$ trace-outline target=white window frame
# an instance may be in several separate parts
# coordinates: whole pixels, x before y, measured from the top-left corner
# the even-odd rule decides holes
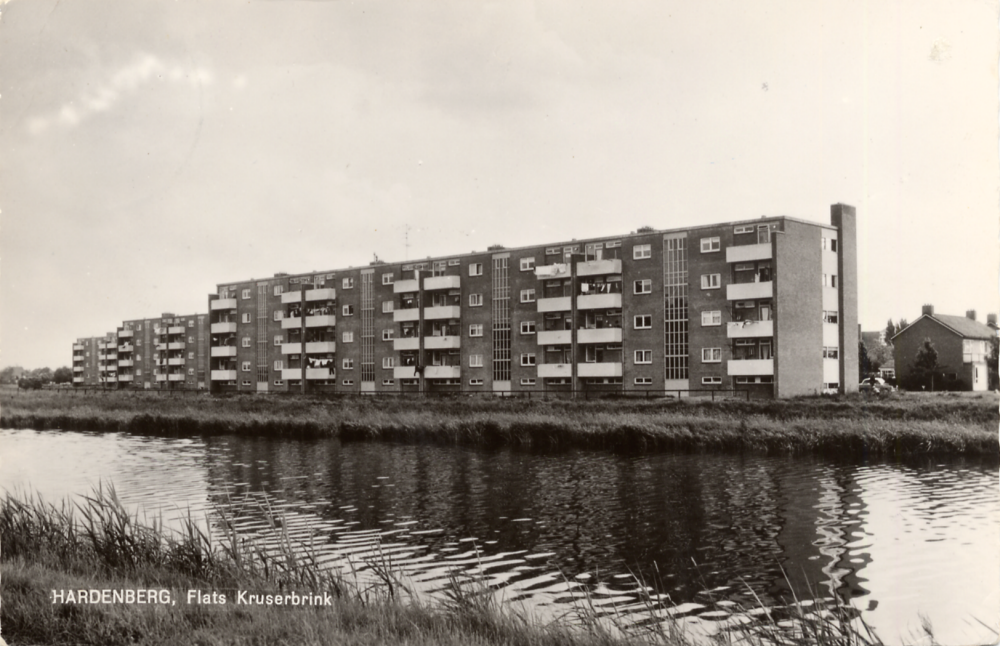
[[[633,321],[633,329],[639,330],[642,329],[652,329],[652,315],[646,314],[642,314],[640,315],[635,315]]]
[[[468,334],[469,337],[482,337],[484,328],[483,324],[470,324]]]
[[[243,289],[241,294],[243,300],[247,300],[250,299],[251,290],[249,289]]]
[[[652,385],[653,381],[652,377],[635,377],[634,380],[634,385]]]
[[[342,289],[354,289],[354,281],[353,277],[344,277],[342,280]]]
[[[283,335],[275,335],[273,340],[273,344],[275,347],[280,346],[283,344]]]
[[[243,361],[241,364],[241,371],[244,372],[251,372],[251,362],[249,361]]]
[[[647,259],[651,258],[651,244],[645,244],[641,245],[633,245],[633,260]]]
[[[382,341],[392,341],[394,338],[394,329],[382,329]]]
[[[652,364],[652,350],[647,350],[641,349],[639,350],[635,350],[633,359],[634,361],[634,365],[647,365]]]
[[[706,376],[701,379],[702,385],[722,385],[722,377],[718,376]]]
[[[273,364],[273,370],[275,371],[279,371],[283,369],[283,360],[275,360]]]
[[[382,302],[382,313],[386,314],[394,312],[394,304],[392,300],[387,300]]]
[[[383,273],[381,279],[383,285],[390,285],[394,283],[394,273]]]
[[[252,342],[251,337],[242,337],[241,342],[241,347],[246,348],[250,348]]]
[[[700,249],[701,253],[712,253],[721,251],[721,239],[718,235],[713,237],[700,238]]]
[[[281,310],[275,310],[273,313],[273,320],[275,321],[279,321],[283,319],[283,311]]]
[[[342,315],[346,317],[354,315],[354,306],[349,304],[342,305]]]
[[[274,285],[273,290],[273,295],[276,296],[280,296],[283,292],[283,285]]]
[[[354,331],[343,331],[342,334],[342,343],[354,343]]]
[[[483,263],[470,263],[468,266],[469,272],[469,276],[481,276],[483,273]]]
[[[535,378],[520,378],[520,386],[535,386],[537,382]]]
[[[342,385],[345,386],[353,386],[354,384],[354,380],[352,379],[343,379],[342,381]]]
[[[536,321],[520,321],[520,335],[532,335],[536,334]]]
[[[701,312],[701,325],[706,327],[709,326],[721,326],[722,320],[722,314],[721,310],[709,310]]]
[[[652,294],[652,279],[641,279],[633,281],[633,294]]]
[[[481,307],[483,304],[483,298],[482,294],[469,294],[469,307]]]
[[[353,358],[342,358],[342,370],[354,370],[354,362]]]
[[[701,349],[702,363],[721,363],[722,359],[722,347],[706,347]]]
[[[479,368],[483,367],[483,354],[469,354],[469,368]]]
[[[528,303],[535,302],[536,298],[536,290],[533,288],[529,288],[520,290],[520,303]]]
[[[520,365],[523,367],[532,367],[537,365],[537,359],[535,353],[522,353],[520,356]]]
[[[536,264],[536,260],[534,256],[529,257],[523,257],[519,259],[519,267],[521,272],[528,271],[534,271]]]
[[[382,380],[382,385],[385,386],[393,386],[396,384],[395,383],[394,379],[388,379],[388,378]]]
[[[246,324],[251,322],[251,314],[248,312],[244,312],[241,319],[242,323]]]
[[[484,380],[481,378],[473,378],[469,379],[469,385],[472,386],[481,386],[484,384]]]
[[[391,357],[383,357],[382,362],[382,369],[393,369],[395,366],[395,357],[389,356]]]
[[[721,274],[717,273],[711,274],[702,274],[700,281],[702,290],[717,289],[721,289]]]

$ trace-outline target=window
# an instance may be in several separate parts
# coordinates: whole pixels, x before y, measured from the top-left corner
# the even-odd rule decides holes
[[[394,283],[394,275],[391,273],[383,273],[381,278],[382,282],[382,285],[389,285]]]
[[[343,380],[342,381],[342,385],[345,386],[353,386],[355,382],[351,379],[345,379]]]
[[[137,339],[136,342],[136,346],[141,347],[142,345],[142,339]]]
[[[251,386],[252,384],[250,380],[244,380],[241,382],[242,386]]]
[[[717,252],[721,250],[721,246],[720,237],[710,237],[706,238],[702,238],[700,241],[701,252],[704,253],[713,252]]]
[[[243,313],[241,319],[242,323],[250,323],[251,321],[251,314],[249,313]]]
[[[831,240],[830,238],[830,249],[833,253],[838,251],[838,241],[836,238],[832,238]]]
[[[469,367],[483,367],[483,354],[469,354]]]
[[[520,334],[525,335],[531,335],[536,333],[536,325],[535,321],[522,321],[520,324]]]
[[[274,367],[272,368],[276,371],[279,371],[283,369],[283,360],[275,360],[273,365]]]
[[[354,285],[354,279],[349,277],[342,278],[342,289],[353,289]]]
[[[251,370],[251,362],[247,361],[243,361],[241,365],[241,370],[244,372],[250,372]]]
[[[469,327],[469,337],[483,337],[483,324],[471,324]]]
[[[839,382],[831,382],[823,384],[824,391],[839,391]]]
[[[135,373],[136,376],[142,376],[142,369],[140,368],[136,368]]]
[[[194,352],[189,352],[188,355],[188,359],[194,359]]]
[[[273,313],[273,319],[274,321],[278,321],[282,320],[283,316],[283,312],[280,310],[275,310]]]
[[[634,353],[634,363],[638,365],[641,364],[652,364],[652,350],[635,350]]]
[[[342,305],[342,315],[346,317],[347,316],[354,316],[354,305]]]
[[[342,343],[352,343],[354,340],[354,335],[353,331],[346,331],[342,333]]]
[[[284,290],[282,285],[275,285],[273,289],[273,294],[274,296],[278,296],[282,294]]]
[[[189,336],[188,339],[188,343],[194,343],[194,338],[193,336]]]
[[[824,236],[822,237],[821,238],[821,246],[822,250],[827,250],[828,248],[828,239]]]
[[[394,379],[383,379],[382,381],[382,385],[385,386],[393,386],[395,382],[394,383]]]
[[[346,370],[352,370],[354,367],[354,360],[350,358],[344,358],[342,361],[342,368]]]
[[[652,279],[643,279],[634,281],[633,289],[635,294],[648,294],[652,292]]]
[[[703,311],[701,314],[701,320],[702,326],[717,326],[721,325],[721,311]]]
[[[392,313],[394,308],[393,306],[393,302],[388,300],[382,302],[382,313]]]
[[[194,368],[189,368],[187,373],[189,376],[194,375]]]
[[[835,359],[839,358],[839,348],[834,346],[828,346],[823,348],[823,358]]]
[[[634,329],[652,329],[652,315],[635,315],[634,318]]]
[[[389,341],[393,340],[394,336],[394,329],[382,329],[382,341]]]
[[[470,263],[468,267],[469,267],[469,276],[481,276],[483,272],[483,263]]]
[[[473,378],[469,380],[469,385],[474,386],[480,386],[484,384],[484,380],[481,378]]]
[[[753,225],[746,225],[742,226],[738,226],[734,227],[734,234],[740,234],[753,233],[755,229]]]
[[[189,320],[188,322],[188,326],[189,328],[193,328],[194,326],[194,320]]]
[[[482,306],[483,302],[482,294],[470,294],[469,299],[469,307],[477,307]]]
[[[532,378],[521,378],[520,381],[520,385],[525,386],[532,386],[536,385],[536,379]]]
[[[830,286],[834,288],[838,287],[837,282],[837,275],[833,273],[830,277]]]
[[[530,271],[534,270],[535,266],[535,257],[524,257],[519,259],[520,267],[520,271]]]
[[[136,331],[140,331],[142,330],[142,326],[141,324],[137,324],[136,327]]]
[[[705,274],[701,276],[701,289],[718,289],[721,285],[721,274]]]
[[[250,298],[251,289],[243,289],[241,295],[242,299],[246,300]]]
[[[283,380],[282,380],[279,379],[274,381],[274,385],[277,386],[283,386],[285,385]]]
[[[637,377],[633,380],[635,385],[650,385],[653,383],[653,379],[650,377]]]
[[[702,377],[701,383],[704,385],[721,385],[722,381],[722,377]]]
[[[382,365],[383,369],[391,369],[395,367],[395,357],[384,357],[382,361]]]
[[[522,289],[520,292],[520,303],[526,303],[535,302],[536,290],[533,288],[529,289]]]
[[[275,335],[273,341],[273,345],[277,347],[278,346],[282,345],[283,341],[283,335]]]
[[[241,341],[241,344],[243,348],[247,348],[251,347],[251,338],[249,337],[243,337]]]
[[[536,366],[536,355],[533,353],[522,353],[520,356],[520,366]]]
[[[651,244],[646,244],[644,245],[637,245],[633,246],[633,259],[647,259],[651,258]]]
[[[721,348],[702,348],[702,362],[707,363],[714,363],[721,362]]]
[[[837,324],[839,321],[839,313],[836,311],[823,311],[823,322],[828,323]]]

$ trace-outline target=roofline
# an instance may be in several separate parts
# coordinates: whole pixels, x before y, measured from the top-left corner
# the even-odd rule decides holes
[[[972,336],[964,334],[947,324],[943,321],[934,317],[933,315],[925,314],[921,314],[913,323],[909,323],[906,327],[891,338],[893,341],[899,336],[913,325],[925,318],[928,318],[936,323],[949,330],[958,336],[964,338],[986,339],[990,339],[995,335],[977,336]]]

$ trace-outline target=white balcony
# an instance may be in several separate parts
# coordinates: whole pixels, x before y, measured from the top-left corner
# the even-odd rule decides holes
[[[237,378],[237,370],[211,370],[211,380],[216,381],[235,381]],[[160,380],[161,375],[158,375],[156,380]]]
[[[305,350],[307,354],[316,353],[336,353],[336,343],[332,341],[317,341],[315,342],[307,342]]]
[[[118,352],[131,352],[134,350],[134,346],[131,344],[122,344],[117,347]]]
[[[82,366],[74,366],[73,368],[73,372],[84,372],[84,367]]]
[[[227,310],[237,309],[237,300],[233,298],[220,299],[222,298],[210,301],[210,311]]]
[[[155,380],[158,382],[166,382],[167,380],[167,375],[165,374],[159,374],[155,375]]]
[[[211,348],[210,357],[235,357],[237,353],[237,348],[234,346],[219,346]]]
[[[419,337],[411,337],[407,338],[395,338],[393,341],[393,347],[394,351],[406,351],[419,350]]]
[[[395,379],[411,379],[416,378],[415,366],[398,366],[393,369],[393,374]]]
[[[461,337],[456,335],[457,336],[428,336],[424,337],[424,348],[428,350],[455,349],[460,349]]]
[[[577,367],[579,377],[622,377],[622,362],[601,362],[599,363],[579,363]]]
[[[461,318],[461,307],[457,305],[447,306],[427,307],[424,311],[424,316],[425,320],[456,319]]]
[[[135,363],[131,360],[118,360],[117,364],[119,368],[128,367],[132,367]]]
[[[159,343],[155,345],[155,349],[158,351],[166,351],[167,349],[167,344],[165,343]]]
[[[461,280],[459,276],[438,276],[436,277],[428,277],[424,279],[424,290],[430,290],[455,289],[459,289]]]
[[[420,312],[419,308],[414,307],[407,309],[402,309],[394,310],[393,317],[394,322],[402,322],[415,321],[419,320]]]
[[[168,358],[167,364],[171,366],[180,366],[185,365],[185,359],[180,357],[174,358]]]
[[[117,333],[117,337],[120,339],[127,338],[131,338],[135,335],[132,330],[119,330]]]
[[[82,383],[84,382],[84,378],[82,377],[74,377],[73,380],[74,383]]]
[[[172,342],[168,344],[168,350],[183,350],[185,347],[185,343],[181,342]]]
[[[302,321],[301,317],[287,317],[281,319],[281,325],[282,329],[299,329],[302,325]]]
[[[770,281],[764,282],[740,283],[727,285],[727,300],[747,300],[767,298],[772,298],[773,292],[773,283]]]
[[[554,331],[538,331],[536,334],[537,340],[537,344],[545,346],[550,345],[563,345],[572,343],[572,330],[556,330]]]
[[[424,369],[424,377],[428,379],[458,379],[461,375],[461,370],[460,366],[426,366]]]
[[[186,331],[184,326],[172,326],[167,329],[167,334],[171,335],[182,334]]]
[[[577,306],[579,310],[602,309],[613,309],[622,307],[622,295],[619,293],[605,294],[580,295],[577,302]]]
[[[622,265],[620,259],[607,259],[605,260],[596,260],[577,263],[577,275],[582,276],[616,274],[622,274]]]
[[[773,359],[758,359],[754,360],[729,360],[727,363],[727,374],[731,376],[765,376],[774,374]]]
[[[570,277],[570,265],[566,263],[557,263],[549,265],[537,266],[535,270],[536,279],[543,280],[566,278]]]
[[[732,339],[767,337],[771,337],[774,335],[773,320],[767,320],[765,321],[755,321],[731,322],[727,324],[727,338]]]
[[[726,247],[726,263],[746,262],[770,259],[772,255],[771,243],[762,243],[758,244],[744,245]]]
[[[537,311],[541,313],[548,312],[557,312],[570,311],[572,307],[571,297],[568,296],[564,297],[542,298],[537,300]]]
[[[281,304],[300,303],[302,300],[302,290],[297,290],[295,291],[283,292],[281,295]]]
[[[393,285],[394,294],[419,292],[419,281],[416,279],[395,281]]]
[[[125,375],[126,374],[120,374],[122,375],[118,375],[117,380],[119,382],[132,382],[133,380],[133,375],[129,374]]]
[[[306,380],[323,380],[335,378],[335,372],[329,368],[306,368]]]
[[[537,374],[539,378],[568,378],[572,376],[572,364],[537,364]]]
[[[219,322],[217,323],[211,323],[211,333],[236,333],[236,322]]]
[[[185,380],[185,375],[181,373],[173,373],[168,375],[168,380],[172,382],[183,381]]]
[[[328,315],[315,315],[306,317],[306,327],[334,327],[336,324],[336,316],[327,314]]]
[[[591,344],[622,343],[622,328],[602,328],[598,329],[594,329],[580,329],[578,332],[578,342],[582,344]]]
[[[319,289],[307,290],[306,293],[306,301],[321,301],[336,300],[336,289],[332,288],[317,288]]]
[[[81,344],[74,344],[72,349],[75,351],[82,351],[86,348]]]

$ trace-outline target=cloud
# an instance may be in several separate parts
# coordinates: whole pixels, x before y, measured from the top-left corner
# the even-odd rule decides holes
[[[141,87],[153,81],[162,80],[198,87],[212,84],[213,76],[208,69],[201,67],[187,67],[176,64],[169,64],[150,54],[142,54],[127,65],[108,75],[107,81],[96,89],[85,93],[48,115],[32,117],[27,122],[28,131],[32,134],[41,134],[53,126],[75,127],[93,115],[111,110],[124,97],[136,91]]]

